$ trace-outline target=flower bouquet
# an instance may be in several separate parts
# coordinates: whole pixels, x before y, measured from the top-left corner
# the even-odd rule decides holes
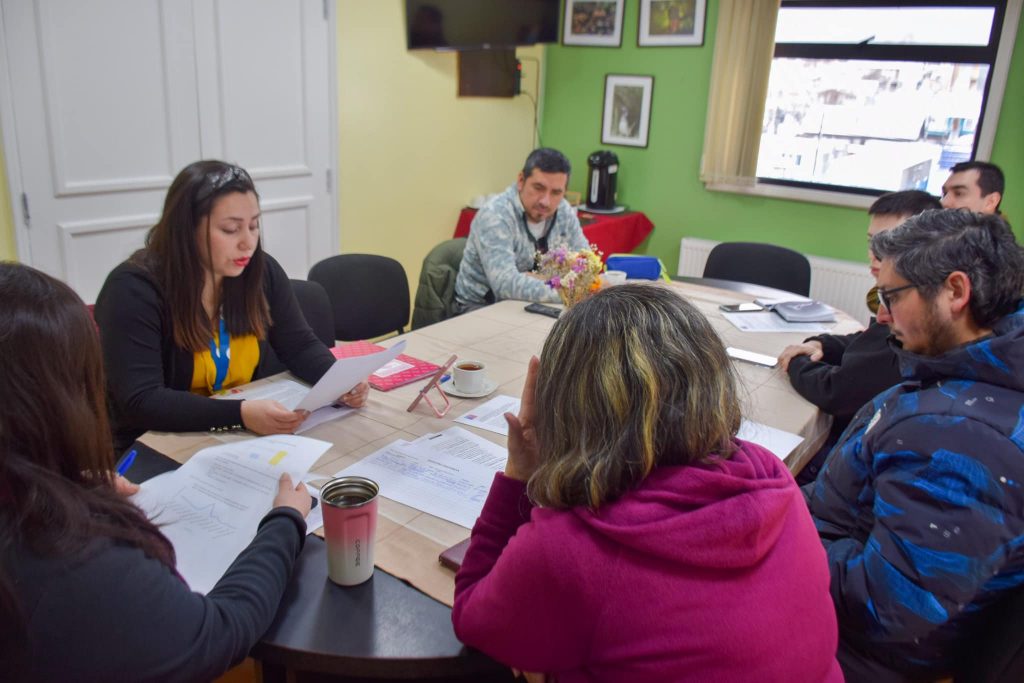
[[[547,285],[557,291],[564,305],[570,308],[601,288],[601,274],[604,269],[604,264],[600,258],[601,252],[597,250],[595,244],[590,247],[576,251],[570,251],[563,247],[557,247],[537,256],[539,273]]]

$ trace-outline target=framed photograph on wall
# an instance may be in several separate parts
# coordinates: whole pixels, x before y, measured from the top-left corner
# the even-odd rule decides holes
[[[624,0],[566,0],[563,35],[563,45],[621,47]]]
[[[601,143],[606,144],[613,144],[637,147],[647,147],[648,143],[654,76],[620,75],[606,75]]]
[[[699,46],[703,44],[706,7],[706,0],[640,0],[640,13],[638,33],[638,46]]]

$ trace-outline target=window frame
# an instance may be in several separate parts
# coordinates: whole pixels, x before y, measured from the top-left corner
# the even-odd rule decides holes
[[[986,160],[990,158],[997,128],[1019,21],[1024,0],[904,0],[888,3],[877,0],[782,0],[781,7],[834,8],[847,8],[891,6],[908,7],[992,7],[994,11],[988,46],[970,46],[810,43],[776,43],[773,58],[781,57],[867,60],[876,61],[967,62],[990,64],[979,119],[979,134],[975,137],[972,159]],[[841,186],[771,178],[757,177],[753,185],[746,186],[712,182],[706,187],[712,190],[861,208],[867,208],[884,190]]]

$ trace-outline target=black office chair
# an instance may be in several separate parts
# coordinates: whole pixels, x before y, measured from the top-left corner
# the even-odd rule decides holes
[[[330,300],[333,314],[335,339],[353,341],[376,337],[393,332],[401,334],[410,317],[410,299],[407,275],[399,262],[389,257],[364,254],[343,254],[330,257],[315,264],[309,272],[309,280],[322,284]]]
[[[702,277],[730,280],[771,287],[806,296],[810,293],[811,268],[808,260],[803,254],[784,247],[769,244],[742,242],[728,242],[718,244],[711,250]]]
[[[961,652],[953,679],[955,683],[1019,683],[1024,680],[1024,588],[1017,588],[1008,596],[990,607],[984,612],[981,627],[977,633]]]
[[[432,249],[423,260],[414,306],[411,329],[415,330],[451,317],[455,315],[455,284],[468,238],[462,237],[443,241]]]
[[[304,280],[291,279],[290,283],[299,306],[306,321],[317,337],[329,348],[335,345],[333,316],[330,301],[326,292],[320,284]],[[268,344],[261,346],[261,360],[258,371],[254,377],[256,379],[285,371],[287,368]]]

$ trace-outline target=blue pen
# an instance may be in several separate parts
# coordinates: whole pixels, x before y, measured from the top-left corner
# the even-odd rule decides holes
[[[133,463],[138,452],[134,449],[126,455],[116,469],[116,475],[123,476]]]

